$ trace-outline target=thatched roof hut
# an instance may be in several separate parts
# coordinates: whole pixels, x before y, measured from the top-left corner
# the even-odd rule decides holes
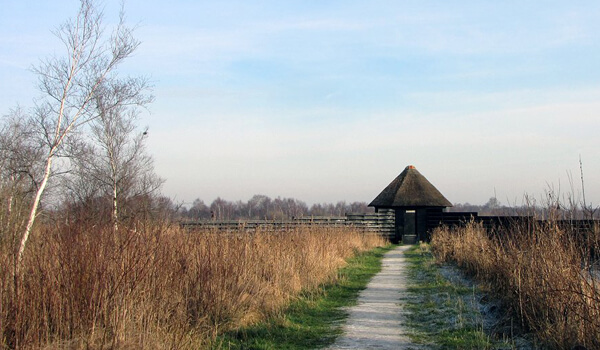
[[[418,172],[414,166],[410,165],[383,190],[369,205],[377,209],[393,209],[395,212],[395,235],[393,239],[394,242],[414,243],[420,240],[429,240],[429,235],[427,229],[427,221],[430,213],[438,212],[442,212],[444,208],[453,206],[425,177]]]
[[[452,205],[415,167],[410,165],[405,168],[403,172],[390,183],[369,205],[376,208],[389,209],[404,208],[402,209],[432,208],[438,208],[451,207]]]

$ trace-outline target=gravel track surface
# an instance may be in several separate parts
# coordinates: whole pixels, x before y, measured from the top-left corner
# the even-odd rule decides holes
[[[382,271],[374,276],[365,289],[360,293],[357,305],[348,309],[349,316],[343,327],[344,334],[328,349],[418,349],[405,334],[404,327],[404,313],[400,299],[406,292],[405,260],[404,253],[410,246],[400,246],[386,253],[382,261]]]

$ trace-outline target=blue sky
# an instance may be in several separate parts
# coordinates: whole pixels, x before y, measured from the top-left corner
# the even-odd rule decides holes
[[[150,128],[149,149],[155,159],[156,171],[167,180],[163,192],[178,201],[190,202],[199,197],[208,202],[219,196],[229,200],[246,200],[255,194],[298,198],[307,202],[370,201],[408,164],[413,164],[452,202],[484,203],[495,194],[503,204],[521,204],[524,193],[540,199],[550,186],[564,194],[571,191],[570,176],[577,196],[580,192],[579,155],[583,160],[587,201],[600,205],[600,68],[600,1],[177,1],[127,1],[125,6],[129,23],[140,24],[135,35],[143,44],[123,67],[123,73],[148,75],[154,83],[156,100],[140,122]],[[49,54],[60,53],[61,47],[50,31],[76,12],[78,1],[32,1],[0,0],[0,112],[4,114],[18,103],[28,107],[36,96],[35,77],[27,68]],[[113,21],[118,9],[118,1],[105,1],[106,23]]]

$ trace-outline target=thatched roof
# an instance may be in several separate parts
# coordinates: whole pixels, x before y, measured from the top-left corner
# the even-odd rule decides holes
[[[411,165],[406,167],[403,172],[390,183],[369,205],[378,208],[408,208],[431,207],[451,207],[452,205],[432,184]]]

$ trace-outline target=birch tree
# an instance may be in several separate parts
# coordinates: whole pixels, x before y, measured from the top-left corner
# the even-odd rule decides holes
[[[121,85],[129,79],[118,80],[117,67],[138,48],[139,42],[133,37],[131,28],[125,25],[123,11],[121,11],[119,22],[110,33],[106,35],[103,23],[103,14],[96,6],[92,0],[82,0],[79,9],[75,17],[58,27],[54,32],[64,46],[64,56],[51,56],[32,69],[38,77],[40,90],[42,95],[36,104],[34,117],[45,146],[42,177],[36,189],[32,202],[26,226],[21,236],[16,259],[16,274],[19,272],[27,242],[38,214],[39,205],[48,183],[49,178],[55,170],[55,160],[62,150],[66,138],[82,125],[98,117],[94,102],[97,94],[101,86],[108,86],[117,81]],[[132,100],[125,100],[118,103],[136,103]],[[138,86],[134,83],[129,86],[134,89]]]
[[[148,130],[139,130],[136,123],[139,115],[137,107],[144,105],[152,101],[152,96],[143,93],[148,89],[146,79],[139,79],[135,81],[127,81],[126,85],[114,84],[110,86],[101,86],[95,98],[94,104],[98,112],[98,117],[91,122],[88,141],[82,146],[82,150],[74,160],[76,168],[71,177],[76,184],[87,183],[88,187],[83,189],[85,193],[76,197],[83,198],[91,196],[110,198],[111,204],[111,219],[116,230],[126,204],[130,198],[151,195],[159,189],[163,182],[154,172],[153,159],[146,152],[145,145],[148,135]],[[135,105],[122,103],[123,100],[136,101]],[[76,185],[70,187],[75,191],[79,191],[81,186]],[[131,83],[135,83],[136,89],[130,89]],[[130,93],[135,92],[135,97]]]

